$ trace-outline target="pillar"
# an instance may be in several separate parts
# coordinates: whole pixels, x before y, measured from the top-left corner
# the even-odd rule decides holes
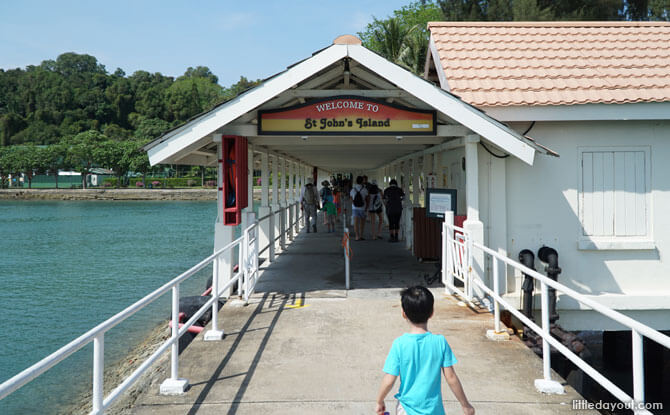
[[[259,212],[259,219],[271,213],[271,209],[269,199],[269,179],[270,175],[269,168],[269,157],[267,152],[261,152],[261,201],[258,212]],[[262,249],[269,244],[270,238],[270,221],[266,219],[260,223],[260,228],[259,243],[260,249]],[[265,250],[261,257],[269,258],[269,250]]]
[[[478,144],[480,139],[478,135],[470,135],[465,137],[466,189],[467,218],[464,224],[464,229],[470,233],[472,241],[483,245],[484,239],[483,223],[479,219],[479,185]],[[480,278],[487,286],[491,287],[490,281],[487,281],[483,251],[475,248],[472,253],[472,267],[475,278]],[[489,300],[483,298],[483,292],[475,286],[474,293],[482,302],[486,306],[491,304]]]
[[[272,212],[276,212],[280,208],[279,201],[279,192],[278,188],[279,182],[279,158],[275,155],[271,155],[272,165]],[[271,251],[270,258],[274,259],[275,245],[276,245],[274,240],[279,234],[279,218],[278,214],[273,213],[273,229],[271,233],[273,237],[273,240],[271,244]]]
[[[405,194],[405,198],[403,204],[403,212],[401,220],[402,226],[402,236],[405,241],[405,245],[408,250],[411,246],[411,241],[409,238],[409,221],[411,217],[412,206],[412,202],[410,198],[410,160],[404,160],[402,166],[402,184],[399,180],[399,186],[401,186]]]
[[[294,186],[294,164],[291,160],[287,160],[287,166],[288,174],[287,172],[288,184],[288,194],[287,205],[290,207],[287,213],[287,224],[288,236],[291,241],[293,238],[293,228],[292,224],[295,216],[295,208],[294,203],[295,199]]]
[[[223,188],[224,172],[220,161],[223,157],[222,134],[214,134],[213,141],[217,143],[217,156],[219,161],[217,165],[217,218],[215,223],[214,244],[214,252],[224,247],[234,240],[234,226],[223,226],[223,209],[224,201]],[[217,278],[218,286],[223,287],[232,278],[233,259],[232,250],[230,250],[219,256],[219,260],[215,262],[213,269],[213,278]],[[232,293],[232,289],[230,288],[220,293],[221,297],[229,297]]]
[[[424,181],[424,188],[422,192],[423,198],[424,199],[423,206],[427,208],[427,200],[426,191],[428,187],[428,177],[433,171],[433,153],[429,154],[424,154],[423,159],[423,164],[422,168]]]
[[[283,208],[287,207],[287,189],[286,160],[282,158],[278,158],[280,179],[278,181],[278,201],[281,210],[279,214],[278,226],[279,232],[278,236],[281,236],[280,241],[280,245],[283,250],[285,247],[285,238],[284,233],[286,230],[286,224],[288,220],[287,212]]]

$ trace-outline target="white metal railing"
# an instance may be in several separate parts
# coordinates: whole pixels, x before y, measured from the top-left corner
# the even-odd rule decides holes
[[[300,215],[297,203],[293,203],[253,222],[247,228],[242,230],[242,235],[175,278],[123,310],[20,373],[0,384],[0,400],[14,392],[88,344],[93,342],[92,414],[101,414],[125,391],[167,350],[171,348],[171,369],[169,381],[178,382],[179,354],[179,339],[211,306],[212,310],[212,331],[218,331],[218,309],[220,295],[238,282],[238,294],[247,301],[253,292],[258,279],[259,267],[259,223],[264,220],[270,220],[272,234],[274,231],[272,218],[278,213],[283,217],[293,208],[297,214],[288,216],[295,219],[286,226],[282,219],[279,237],[270,239],[269,246],[273,256],[276,239],[283,239],[286,234],[292,234],[293,224],[298,231]],[[105,333],[159,298],[168,291],[172,292],[171,310],[172,322],[171,337],[162,344],[137,368],[105,397],[103,392],[104,356]],[[180,284],[210,264],[214,264],[211,298],[184,324],[179,324],[179,298]],[[220,288],[217,276],[221,256],[235,248],[239,246],[238,272],[234,275]]]
[[[345,271],[345,289],[348,290],[350,289],[350,260],[351,254],[350,233],[347,222],[348,218],[347,217],[346,212],[343,208],[343,234],[342,245],[344,253]]]
[[[501,334],[500,315],[500,305],[506,309],[542,338],[543,342],[542,352],[543,358],[543,380],[551,381],[551,361],[550,346],[552,346],[619,400],[633,409],[635,414],[651,414],[645,407],[644,384],[643,340],[645,336],[670,350],[670,337],[663,334],[621,313],[603,305],[511,259],[506,256],[472,240],[465,229],[453,226],[452,212],[448,212],[443,227],[443,248],[443,280],[447,289],[457,293],[468,301],[472,301],[472,291],[464,293],[454,285],[454,277],[460,279],[462,270],[467,266],[464,284],[476,285],[494,300],[494,331]],[[632,329],[633,394],[632,397],[561,343],[550,334],[548,287],[550,287],[566,295],[622,325]],[[540,282],[541,290],[541,327],[501,297],[499,283],[499,263],[503,263],[516,269]],[[472,267],[472,248],[480,250],[491,258],[493,288],[489,287],[473,274]],[[453,231],[461,232],[462,237],[454,236]],[[451,261],[461,262],[453,265]]]

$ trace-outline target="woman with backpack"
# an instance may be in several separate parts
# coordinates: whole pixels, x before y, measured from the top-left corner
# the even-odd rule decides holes
[[[382,211],[383,213],[382,193],[377,184],[376,180],[373,179],[368,189],[370,197],[368,212],[370,214],[372,227],[372,240],[381,239],[381,235],[383,222]],[[378,224],[375,224],[376,218],[378,219]]]
[[[398,242],[398,232],[400,220],[402,213],[402,202],[404,198],[404,193],[402,189],[397,186],[397,181],[393,178],[390,182],[390,186],[384,190],[383,196],[386,209],[387,219],[388,217],[390,235],[389,242]]]
[[[365,218],[369,199],[367,190],[363,185],[363,178],[359,175],[356,179],[356,184],[352,189],[350,193],[352,200],[352,214],[354,222],[355,241],[364,240],[362,233],[363,225]]]
[[[326,179],[321,183],[322,187],[320,191],[321,206],[324,207],[324,225],[328,225],[328,220],[325,208],[326,203],[333,202],[333,198],[332,189],[330,188],[330,184]]]

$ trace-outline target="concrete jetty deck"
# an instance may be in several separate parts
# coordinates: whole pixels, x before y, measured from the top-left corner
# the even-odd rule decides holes
[[[159,396],[158,380],[140,395],[130,411],[135,414],[371,414],[382,375],[382,367],[392,341],[408,328],[400,313],[399,289],[411,284],[424,283],[424,276],[434,274],[435,264],[417,262],[401,243],[389,243],[385,240],[352,242],[352,290],[344,290],[343,252],[340,245],[341,233],[307,233],[303,230],[273,264],[266,264],[255,294],[248,306],[237,306],[231,301],[222,308],[220,314],[226,336],[222,342],[205,342],[197,337],[180,356],[180,376],[189,380],[191,388],[182,396]],[[486,330],[492,328],[492,315],[461,306],[455,298],[446,295],[439,282],[431,285],[436,300],[434,317],[429,323],[430,331],[445,335],[459,361],[455,367],[469,398],[479,414],[538,414],[573,413],[571,401],[582,397],[566,384],[566,395],[542,395],[534,390],[533,380],[542,376],[542,361],[517,339],[504,342],[492,342],[485,337]],[[460,413],[460,407],[443,381],[443,402],[448,413]],[[394,408],[393,392],[387,397],[387,408]]]

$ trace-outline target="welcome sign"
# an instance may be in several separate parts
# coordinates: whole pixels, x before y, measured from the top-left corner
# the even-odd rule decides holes
[[[421,110],[389,104],[374,100],[355,96],[338,96],[311,102],[287,108],[272,110],[260,110],[258,114],[258,135],[436,135],[436,111]]]

